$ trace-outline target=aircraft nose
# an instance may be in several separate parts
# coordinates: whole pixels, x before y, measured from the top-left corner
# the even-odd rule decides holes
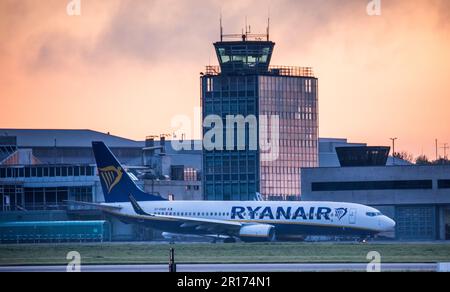
[[[386,216],[383,216],[382,220],[381,218],[381,226],[384,231],[390,231],[394,229],[396,225],[396,222],[390,218]]]

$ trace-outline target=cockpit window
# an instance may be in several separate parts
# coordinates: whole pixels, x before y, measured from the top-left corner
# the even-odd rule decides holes
[[[373,217],[382,216],[382,213],[380,212],[367,212],[366,215],[370,217]]]

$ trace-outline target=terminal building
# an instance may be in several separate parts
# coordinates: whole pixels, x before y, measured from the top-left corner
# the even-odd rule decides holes
[[[302,169],[302,199],[310,201],[337,201],[358,203],[375,207],[397,222],[395,233],[386,236],[400,240],[450,240],[450,165],[432,165],[428,166],[408,165],[404,162],[402,166],[399,161],[394,161],[395,165],[387,165],[388,159],[389,147],[362,147],[354,144],[354,147],[339,147],[335,148],[340,165],[336,166],[322,166],[318,168],[308,168]]]
[[[162,136],[158,142],[151,136],[144,141],[135,141],[111,135],[88,130],[34,130],[0,129],[0,222],[70,221],[85,220],[107,220],[112,222],[108,238],[115,240],[134,240],[150,238],[150,233],[136,226],[127,226],[110,218],[106,218],[99,212],[69,205],[66,201],[105,202],[97,172],[91,145],[92,141],[104,141],[127,169],[129,173],[144,190],[169,198],[179,200],[187,199],[192,200],[202,199],[201,178],[201,151],[174,151],[169,142]]]
[[[209,200],[254,200],[256,193],[260,193],[265,200],[299,200],[301,195],[300,174],[301,167],[318,167],[318,80],[314,75],[311,68],[276,66],[270,65],[275,43],[271,42],[268,35],[252,35],[246,32],[242,35],[221,35],[221,41],[214,44],[220,66],[208,66],[201,78],[201,98],[203,122],[210,116],[220,117],[223,125],[229,125],[228,116],[242,117],[241,124],[237,121],[231,125],[246,132],[241,138],[246,142],[239,148],[239,134],[233,131],[231,136],[227,135],[227,130],[224,126],[223,141],[219,147],[203,150],[203,177],[204,199]],[[271,119],[274,115],[279,118],[279,139],[273,139],[280,142],[269,150],[277,156],[274,160],[260,145],[261,141],[269,141],[274,133],[267,131],[267,137],[260,137],[262,126],[269,130]],[[216,124],[212,124],[203,128],[203,134],[208,133]],[[232,149],[225,149],[224,145],[233,145]],[[256,135],[251,135],[251,130],[256,131]],[[262,117],[267,118],[266,123],[262,121]]]

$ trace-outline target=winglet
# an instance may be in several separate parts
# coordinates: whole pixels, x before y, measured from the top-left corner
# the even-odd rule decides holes
[[[151,215],[145,212],[141,207],[131,193],[129,196],[129,199],[134,210],[138,215],[151,216]]]

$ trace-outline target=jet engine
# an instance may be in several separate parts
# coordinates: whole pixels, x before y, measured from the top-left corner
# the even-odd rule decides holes
[[[246,225],[241,228],[239,234],[240,239],[245,242],[262,242],[275,241],[276,238],[275,233],[275,227],[271,225],[261,224],[255,224],[253,225]]]

